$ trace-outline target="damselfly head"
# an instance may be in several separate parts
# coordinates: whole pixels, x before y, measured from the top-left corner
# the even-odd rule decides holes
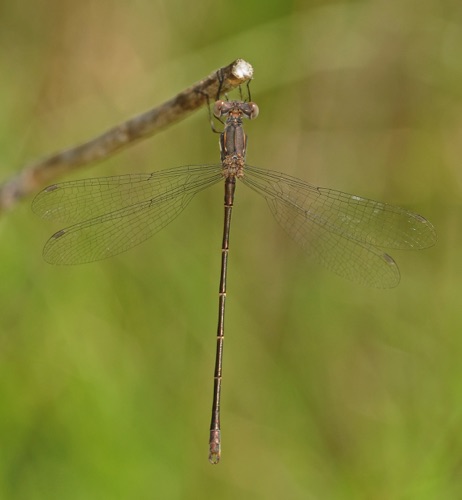
[[[259,112],[259,108],[256,104],[252,102],[236,101],[229,101],[217,100],[214,105],[214,109],[213,112],[215,117],[220,118],[227,115],[232,116],[244,116],[250,119],[254,119],[258,116]]]

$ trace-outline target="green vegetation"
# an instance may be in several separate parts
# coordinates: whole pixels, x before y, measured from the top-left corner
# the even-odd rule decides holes
[[[241,56],[256,69],[251,96],[260,106],[260,117],[249,125],[248,163],[292,174],[313,183],[408,207],[433,221],[440,239],[434,249],[418,252],[392,252],[403,274],[400,286],[391,290],[372,290],[344,281],[305,257],[276,224],[262,199],[240,184],[237,188],[231,235],[223,389],[223,459],[217,467],[207,462],[222,223],[222,185],[201,193],[178,219],[142,246],[108,261],[75,267],[51,267],[40,258],[46,237],[62,227],[36,218],[27,202],[2,217],[0,228],[0,498],[5,500],[182,499],[364,499],[455,500],[461,498],[462,406],[461,221],[462,11],[457,1],[263,2],[87,2],[18,0],[0,6],[0,175],[4,181],[28,162],[90,138],[130,116],[154,106],[219,67]],[[218,137],[210,132],[206,110],[91,169],[75,172],[74,178],[148,171],[219,160]]]

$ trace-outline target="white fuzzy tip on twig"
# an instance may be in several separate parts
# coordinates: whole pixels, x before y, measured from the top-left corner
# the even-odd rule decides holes
[[[233,73],[235,77],[243,80],[247,80],[252,78],[253,74],[253,68],[251,64],[246,61],[242,59],[238,59],[234,65],[232,72]]]

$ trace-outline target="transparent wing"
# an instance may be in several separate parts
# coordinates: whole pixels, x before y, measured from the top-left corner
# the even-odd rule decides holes
[[[194,184],[203,180],[207,187],[210,177],[212,184],[216,173],[218,181],[220,177],[221,165],[196,165],[192,166],[184,166],[152,173],[140,174],[135,174],[85,179],[54,184],[46,188],[35,197],[32,203],[32,210],[42,218],[51,219],[70,224],[97,217],[128,206],[134,205],[175,190],[190,183]]]
[[[411,249],[420,249],[432,246],[436,241],[436,233],[431,223],[419,215],[398,207],[382,203],[330,189],[316,187],[293,177],[277,172],[247,166],[242,181],[265,198],[275,218],[292,238],[308,253],[313,255],[319,262],[338,274],[351,280],[375,287],[386,288],[396,286],[400,280],[399,270],[392,257],[380,250],[380,248]]]
[[[53,218],[68,222],[82,221],[75,224],[54,234],[45,245],[43,254],[46,261],[55,264],[79,264],[107,258],[123,252],[143,242],[172,221],[187,205],[195,194],[222,179],[221,165],[197,165],[180,167],[151,174],[140,174],[98,178],[66,182],[50,186],[37,195],[33,202],[33,210],[44,218]]]

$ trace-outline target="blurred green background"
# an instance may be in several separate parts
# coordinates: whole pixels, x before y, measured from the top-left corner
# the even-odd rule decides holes
[[[207,462],[215,342],[222,217],[223,188],[220,184],[200,194],[177,220],[147,243],[118,257],[98,263],[67,268],[47,265],[40,256],[43,243],[59,226],[37,219],[27,201],[0,219],[0,499],[458,499],[462,498],[461,182],[462,130],[462,3],[450,0],[308,1],[231,2],[46,0],[39,2],[17,1],[0,4],[0,176],[5,181],[29,162],[92,137],[110,127],[169,98],[216,69],[242,56],[256,69],[251,96],[260,106],[259,119],[247,125],[249,164],[279,170],[317,184],[408,207],[432,220],[440,238],[434,249],[418,252],[393,252],[403,275],[398,289],[372,290],[344,281],[305,257],[274,221],[263,200],[242,185],[238,185],[231,238],[222,407],[223,457],[218,467]],[[95,167],[74,173],[73,178],[147,171],[219,160],[218,137],[211,133],[205,108],[181,123]]]

